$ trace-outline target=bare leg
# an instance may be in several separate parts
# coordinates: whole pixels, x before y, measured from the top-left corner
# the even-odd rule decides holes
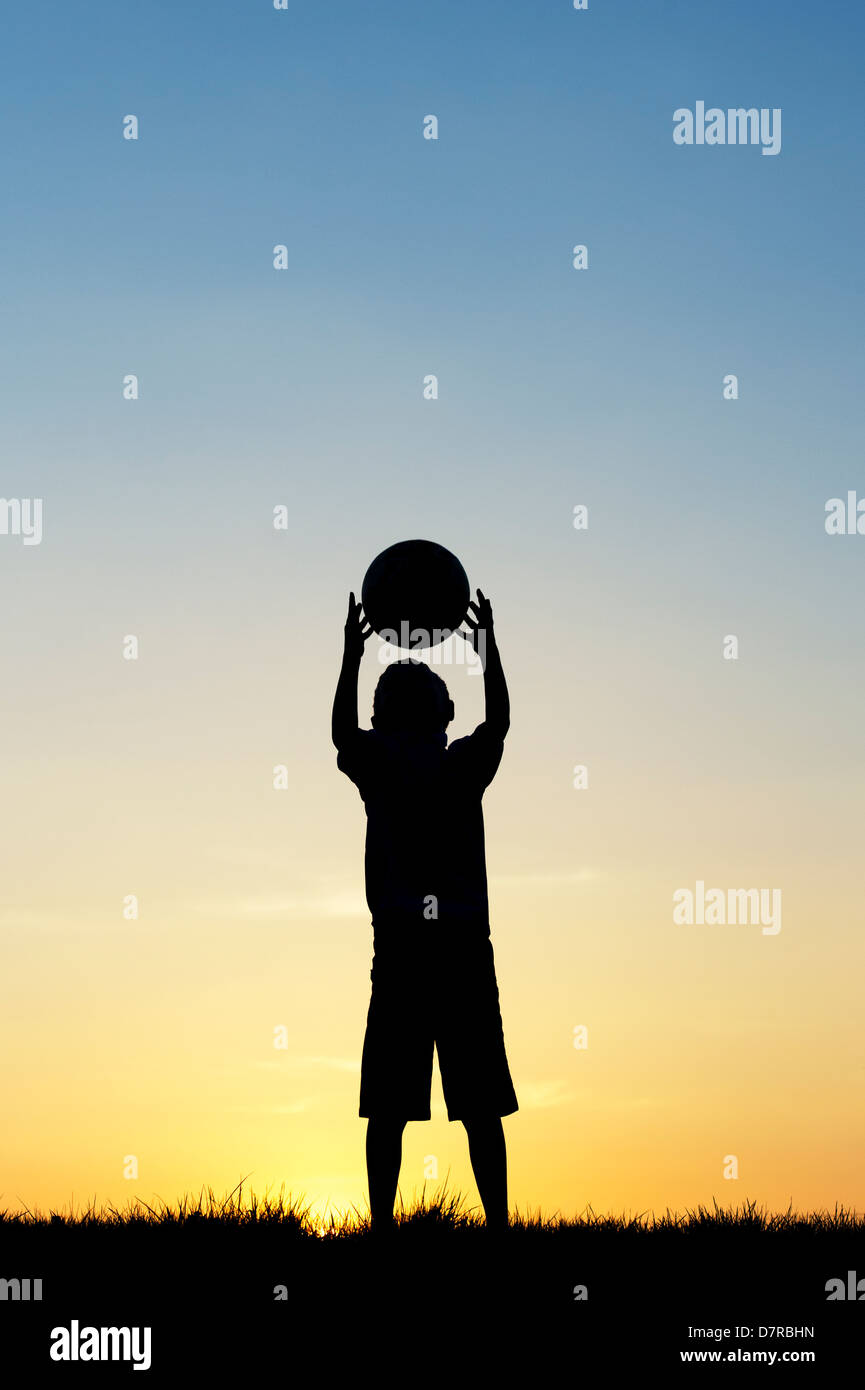
[[[498,1116],[470,1118],[463,1121],[467,1132],[471,1162],[484,1209],[488,1228],[498,1230],[506,1229],[508,1225],[507,1172],[506,1144],[501,1120]]]
[[[366,1152],[370,1206],[373,1229],[385,1229],[391,1227],[402,1154],[402,1136],[406,1121],[384,1116],[369,1118],[366,1136]]]

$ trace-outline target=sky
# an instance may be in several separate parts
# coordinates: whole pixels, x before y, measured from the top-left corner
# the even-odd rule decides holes
[[[513,711],[504,760],[484,800],[492,930],[508,1055],[521,1110],[507,1120],[512,1208],[569,1214],[743,1202],[862,1208],[861,869],[863,536],[826,534],[826,501],[865,489],[862,462],[862,14],[846,4],[526,3],[238,3],[69,6],[50,2],[9,12],[0,67],[2,497],[43,499],[42,542],[0,533],[5,668],[0,1007],[7,1131],[0,1153],[0,1203],[33,1207],[253,1185],[344,1209],[367,1198],[357,1091],[373,939],[363,893],[363,804],[337,768],[328,730],[347,596],[383,547],[414,535],[446,544],[492,601]],[[447,1123],[436,1073],[431,1122],[406,1129],[403,1195],[446,1181],[477,1205],[462,1126]],[[782,149],[674,144],[674,111],[695,105],[781,109]],[[697,886],[781,890],[782,928],[673,922],[673,893]],[[456,707],[455,738],[483,718],[482,686],[447,646],[438,653]],[[382,664],[373,638],[360,673],[363,723]]]

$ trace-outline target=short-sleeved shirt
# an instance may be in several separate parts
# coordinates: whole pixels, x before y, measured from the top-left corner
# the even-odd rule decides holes
[[[444,935],[451,928],[457,936],[490,934],[482,801],[483,792],[496,773],[503,753],[503,742],[482,722],[471,735],[448,744],[446,733],[426,737],[357,729],[338,751],[337,765],[357,786],[368,813],[365,858],[366,894],[374,928],[376,952],[385,944],[391,931],[404,935],[417,922],[418,932],[428,934],[433,922]]]

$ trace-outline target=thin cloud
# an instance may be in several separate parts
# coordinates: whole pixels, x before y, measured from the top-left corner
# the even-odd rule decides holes
[[[602,877],[601,871],[595,868],[586,867],[570,872],[546,872],[490,875],[490,883],[514,886],[537,886],[570,885],[597,880]]]
[[[516,1088],[520,1109],[547,1109],[567,1103],[572,1097],[572,1093],[565,1088],[565,1082],[558,1080],[550,1080],[535,1082],[524,1082],[518,1083]]]
[[[361,890],[347,888],[343,890],[325,890],[311,889],[290,894],[241,899],[233,901],[201,902],[194,905],[193,909],[196,913],[210,918],[266,922],[283,922],[289,920],[317,918],[334,919],[369,919],[369,911]]]
[[[306,1057],[286,1056],[280,1059],[256,1059],[251,1064],[254,1068],[273,1071],[281,1071],[286,1069],[307,1070],[322,1069],[342,1072],[359,1073],[361,1068],[361,1059],[337,1057],[318,1056]]]

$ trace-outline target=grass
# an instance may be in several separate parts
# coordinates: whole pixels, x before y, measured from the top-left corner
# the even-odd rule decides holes
[[[206,1188],[172,1203],[135,1198],[125,1206],[85,1204],[48,1212],[0,1209],[0,1275],[43,1280],[43,1303],[17,1304],[8,1327],[27,1347],[42,1347],[52,1326],[74,1318],[94,1324],[152,1325],[163,1365],[264,1370],[304,1344],[333,1359],[403,1335],[401,1366],[438,1345],[452,1355],[456,1338],[471,1339],[478,1355],[540,1354],[558,1341],[578,1368],[593,1358],[603,1365],[645,1367],[687,1345],[689,1323],[715,1326],[747,1322],[828,1327],[823,1355],[858,1327],[857,1306],[826,1303],[826,1282],[857,1269],[865,1277],[865,1219],[849,1209],[771,1212],[749,1199],[737,1206],[600,1216],[589,1207],[578,1217],[515,1211],[508,1231],[495,1237],[463,1195],[441,1187],[397,1209],[393,1232],[384,1238],[371,1231],[368,1214],[356,1208],[317,1216],[303,1196],[256,1194],[244,1181],[223,1197]]]
[[[355,1208],[322,1216],[314,1214],[312,1205],[284,1193],[256,1195],[253,1189],[244,1190],[244,1180],[221,1198],[210,1188],[202,1188],[196,1198],[187,1193],[172,1205],[159,1198],[155,1207],[137,1196],[121,1209],[110,1203],[98,1207],[93,1203],[60,1211],[0,1208],[0,1237],[45,1229],[124,1229],[128,1231],[157,1227],[268,1230],[299,1240],[332,1242],[370,1236],[369,1216]],[[739,1207],[701,1206],[678,1213],[667,1208],[663,1214],[599,1215],[590,1206],[578,1217],[512,1212],[509,1232],[538,1237],[601,1235],[715,1234],[734,1232],[775,1234],[865,1234],[865,1216],[842,1206],[806,1213],[794,1212],[792,1202],[785,1212],[772,1212],[747,1199]],[[486,1230],[482,1214],[459,1192],[449,1194],[446,1183],[427,1197],[426,1187],[408,1208],[399,1197],[395,1213],[396,1232],[439,1232],[457,1235]]]

